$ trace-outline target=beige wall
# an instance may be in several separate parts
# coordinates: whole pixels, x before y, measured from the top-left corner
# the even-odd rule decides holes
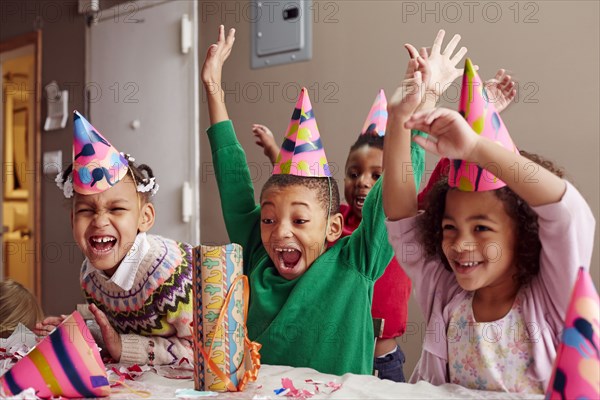
[[[250,129],[251,123],[260,122],[271,127],[279,141],[283,138],[295,101],[298,84],[308,88],[330,163],[336,164],[338,182],[343,179],[343,167],[349,147],[356,137],[378,89],[383,87],[389,96],[402,77],[407,58],[402,45],[407,41],[418,46],[430,45],[438,29],[443,27],[449,34],[460,33],[484,79],[489,79],[499,67],[509,69],[520,83],[519,101],[502,115],[517,145],[542,154],[562,165],[589,203],[597,220],[599,216],[599,48],[599,3],[591,1],[551,1],[519,3],[518,14],[513,2],[316,1],[312,7],[319,12],[313,15],[313,57],[311,61],[257,70],[250,70],[250,27],[246,2],[210,1],[200,6],[200,55],[215,38],[217,26],[222,23],[237,29],[235,49],[224,70],[224,85],[230,92],[226,98],[230,114],[253,169],[257,191],[269,177],[269,169],[261,152],[254,144]],[[214,178],[208,141],[202,135],[201,228],[202,242],[227,242]],[[423,329],[417,329],[402,340],[408,358],[407,373],[417,361]],[[598,234],[591,271],[598,288],[599,282]],[[422,321],[419,311],[411,304],[411,330]],[[202,96],[201,130],[208,128],[206,102]],[[432,158],[427,164],[430,172],[436,160]],[[447,96],[447,100],[458,98],[455,91]]]

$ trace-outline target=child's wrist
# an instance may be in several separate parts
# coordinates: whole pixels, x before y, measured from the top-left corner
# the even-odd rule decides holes
[[[207,81],[203,81],[203,84],[207,93],[209,96],[218,94],[222,91],[220,80],[212,79]]]
[[[399,126],[404,127],[405,122],[407,122],[410,118],[413,113],[414,112],[409,112],[405,110],[399,112],[389,113],[388,122],[388,123]]]

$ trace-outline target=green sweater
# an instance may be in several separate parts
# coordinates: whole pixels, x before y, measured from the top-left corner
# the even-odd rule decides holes
[[[280,276],[262,244],[260,230],[260,206],[255,204],[253,187],[244,152],[236,137],[232,121],[224,121],[209,127],[208,132],[224,218],[230,240],[243,246],[244,272],[249,278],[251,294],[247,324],[250,338],[262,344],[261,354],[263,363],[313,368],[321,372],[339,375],[346,373],[372,374],[374,342],[371,312],[371,305],[374,283],[383,273],[393,255],[384,223],[381,180],[377,182],[365,200],[362,223],[351,235],[342,239],[316,259],[304,275],[291,281]]]

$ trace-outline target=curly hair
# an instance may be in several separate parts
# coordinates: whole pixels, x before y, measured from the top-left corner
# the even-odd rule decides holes
[[[314,191],[321,206],[327,217],[328,211],[332,215],[338,213],[340,208],[340,199],[338,187],[336,180],[332,177],[327,178],[323,177],[308,177],[285,174],[275,174],[270,177],[264,185],[261,191],[261,199],[266,190],[274,187],[281,188],[296,186],[302,186]],[[331,194],[331,202],[330,199],[330,192]]]
[[[541,245],[539,237],[539,228],[537,215],[530,206],[507,186],[492,192],[503,202],[505,211],[514,222],[517,229],[515,239],[515,248],[517,271],[514,278],[519,285],[528,284],[534,276],[538,274]],[[418,237],[423,246],[425,256],[429,258],[440,257],[445,268],[451,272],[451,268],[443,252],[442,243],[443,238],[442,221],[445,212],[447,195],[450,190],[459,190],[448,186],[447,175],[435,183],[431,190],[426,196],[423,204],[426,211],[420,219],[418,226]],[[562,179],[565,175],[563,169],[558,167],[552,162],[536,154],[520,151],[521,155],[550,171]]]
[[[148,165],[144,164],[136,165],[134,162],[132,157],[128,154],[124,154],[124,156],[128,162],[128,170],[127,174],[132,178],[136,186],[141,183],[144,184],[148,184],[152,178],[155,178],[153,171]],[[63,171],[61,177],[63,183],[67,181],[72,172],[73,164],[70,164],[68,168]],[[151,201],[152,194],[151,190],[146,192],[138,192],[139,196],[146,203],[150,203]]]

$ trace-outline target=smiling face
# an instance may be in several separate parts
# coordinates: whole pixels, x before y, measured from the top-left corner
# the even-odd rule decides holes
[[[154,222],[154,209],[152,204],[143,202],[138,196],[133,179],[128,175],[111,188],[101,193],[90,195],[75,194],[72,215],[72,228],[74,238],[85,255],[96,268],[104,271],[108,276],[112,276],[123,259],[132,247],[138,232],[145,232],[150,229]]]
[[[350,152],[346,164],[344,186],[344,192],[346,201],[351,208],[354,214],[362,219],[362,210],[366,196],[369,192],[382,173],[383,153],[382,149],[365,145]]]
[[[326,247],[326,241],[331,242],[337,240],[341,234],[342,224],[342,217],[339,213],[330,215],[328,224],[327,213],[318,197],[318,192],[310,188],[300,185],[291,186],[272,186],[264,190],[261,197],[261,238],[263,244],[280,275],[286,279],[291,280],[303,275],[317,258],[323,253]]]
[[[453,271],[460,286],[465,290],[471,291],[480,290],[492,291],[500,294],[514,291],[518,284],[514,279],[517,269],[515,258],[515,244],[516,228],[515,223],[505,210],[504,204],[492,191],[480,192],[462,192],[458,190],[451,190],[447,192],[445,213],[442,222],[443,237],[442,247],[449,264]]]

